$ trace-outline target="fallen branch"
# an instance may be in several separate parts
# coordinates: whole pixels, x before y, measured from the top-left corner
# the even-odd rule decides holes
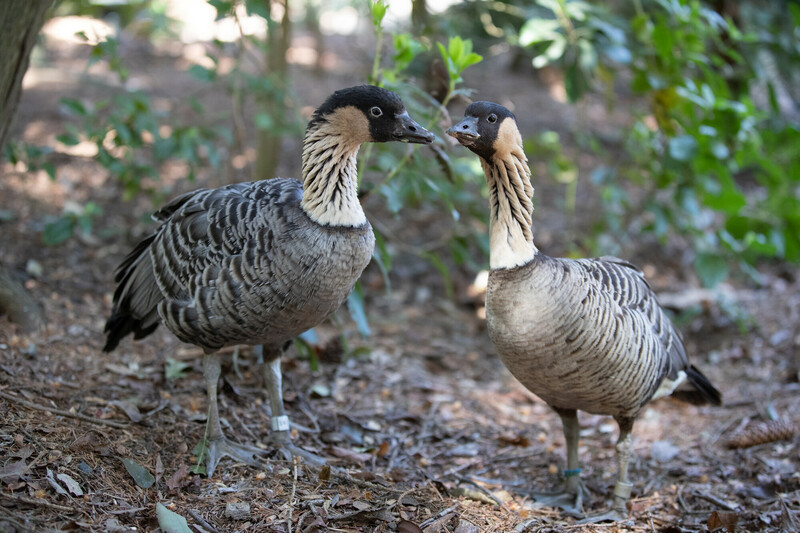
[[[201,526],[207,530],[212,533],[219,533],[219,530],[212,525],[208,522],[201,516],[199,511],[190,508],[189,513]]]
[[[25,503],[30,505],[46,507],[55,510],[65,512],[80,512],[76,507],[69,507],[51,503],[43,499],[33,498],[25,496],[18,496],[0,492],[0,497],[19,503]]]
[[[117,422],[97,418],[69,411],[41,405],[16,397],[3,391],[0,391],[0,397],[12,403],[31,409],[48,412],[57,415],[65,417],[73,418],[100,425],[104,425],[119,429],[125,429],[128,425]]]
[[[726,510],[731,511],[737,511],[739,510],[738,506],[732,505],[722,499],[715,496],[704,491],[694,491],[693,495],[699,498],[703,499],[720,507]]]

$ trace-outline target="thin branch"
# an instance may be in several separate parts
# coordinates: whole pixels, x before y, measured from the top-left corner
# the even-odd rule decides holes
[[[76,507],[69,507],[51,503],[43,499],[36,498],[32,498],[25,496],[19,496],[0,492],[0,497],[19,503],[23,503],[35,506],[48,507],[46,508],[64,512],[76,513],[80,512]]]
[[[31,409],[48,412],[57,415],[65,417],[73,418],[100,425],[104,425],[120,429],[125,429],[129,425],[116,422],[92,417],[78,413],[74,413],[69,411],[41,405],[16,397],[3,391],[0,391],[0,397],[14,404]]]

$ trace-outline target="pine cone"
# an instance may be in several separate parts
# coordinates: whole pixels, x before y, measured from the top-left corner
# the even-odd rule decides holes
[[[773,420],[771,421],[755,423],[736,433],[728,440],[727,445],[730,448],[745,448],[780,440],[789,440],[793,438],[795,432],[795,428],[791,421],[783,420]]]

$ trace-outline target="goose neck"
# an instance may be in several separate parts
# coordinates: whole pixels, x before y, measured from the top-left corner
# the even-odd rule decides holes
[[[512,268],[526,264],[534,258],[537,252],[533,239],[532,219],[533,207],[532,198],[533,192],[527,160],[521,146],[502,154],[497,153],[491,162],[482,161],[490,196],[490,265],[492,269]]]
[[[322,225],[354,227],[362,226],[367,220],[358,197],[357,155],[361,144],[351,140],[346,136],[330,130],[330,125],[323,123],[307,130],[303,145],[303,154],[302,173],[304,190],[301,206],[311,219]]]

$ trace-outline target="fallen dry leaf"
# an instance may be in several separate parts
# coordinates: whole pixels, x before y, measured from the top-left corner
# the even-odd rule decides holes
[[[183,486],[184,482],[188,476],[190,471],[189,467],[185,464],[181,464],[181,465],[166,482],[167,487],[171,490],[175,490]]]
[[[713,511],[708,520],[708,526],[711,531],[723,527],[729,533],[735,533],[737,523],[739,518],[737,513],[730,511]]]
[[[403,519],[402,518],[398,524],[398,533],[423,533],[423,530],[417,525],[410,521]]]
[[[56,475],[56,479],[62,482],[67,489],[72,495],[77,496],[83,496],[83,492],[78,482],[76,481],[70,476],[64,473],[60,473]]]
[[[353,450],[337,446],[330,446],[329,452],[334,456],[354,464],[363,464],[371,460],[372,456],[371,454],[362,452],[357,452]]]
[[[9,484],[18,481],[25,470],[27,466],[24,459],[15,462],[11,462],[0,468],[0,481]]]

